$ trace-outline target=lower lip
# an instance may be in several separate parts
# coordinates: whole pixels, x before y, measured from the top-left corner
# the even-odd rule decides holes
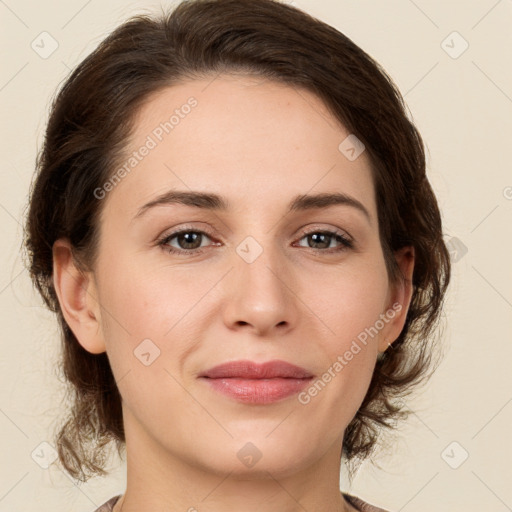
[[[308,385],[312,378],[297,379],[289,378],[253,379],[231,378],[203,378],[213,389],[221,393],[244,403],[257,404],[267,404],[275,402],[298,393]]]

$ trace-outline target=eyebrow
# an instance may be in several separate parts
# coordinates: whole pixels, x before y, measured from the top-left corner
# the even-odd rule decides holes
[[[225,198],[217,194],[193,191],[186,191],[172,190],[164,193],[142,206],[132,220],[137,219],[150,209],[159,206],[163,206],[175,204],[181,204],[206,210],[219,211],[229,211],[231,208],[230,202]],[[289,204],[287,213],[332,207],[338,205],[350,206],[364,214],[367,220],[371,222],[371,217],[368,211],[362,203],[353,197],[343,193],[317,193],[319,194],[307,195],[305,194],[296,196]]]

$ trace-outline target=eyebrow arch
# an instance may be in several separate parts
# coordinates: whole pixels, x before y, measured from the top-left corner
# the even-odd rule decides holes
[[[162,194],[141,207],[133,219],[134,220],[140,217],[147,211],[155,206],[159,206],[175,204],[181,204],[202,209],[218,211],[227,211],[231,208],[228,200],[217,194],[192,191],[186,191],[172,190]],[[363,213],[369,222],[371,217],[368,211],[360,201],[344,193],[320,193],[311,195],[299,195],[292,199],[288,206],[288,213],[316,209],[320,209],[338,205],[343,205],[352,207]]]

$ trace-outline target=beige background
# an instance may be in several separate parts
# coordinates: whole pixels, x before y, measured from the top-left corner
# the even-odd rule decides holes
[[[383,65],[399,86],[428,147],[429,175],[441,204],[447,238],[468,250],[454,265],[454,274],[446,308],[445,331],[446,356],[439,370],[420,396],[406,402],[414,413],[401,430],[392,454],[379,457],[380,471],[365,463],[351,488],[342,481],[342,488],[394,512],[512,511],[512,443],[510,439],[512,419],[512,241],[510,224],[512,219],[512,2],[508,0],[449,1],[403,0],[300,0],[291,2],[340,29]],[[2,330],[0,409],[0,512],[63,511],[91,512],[110,497],[124,491],[125,466],[114,458],[112,475],[78,486],[57,468],[43,469],[30,456],[44,442],[53,443],[52,435],[62,406],[63,388],[55,371],[59,342],[55,321],[33,291],[20,257],[22,219],[36,152],[41,143],[49,101],[54,90],[67,74],[104,36],[129,15],[157,8],[161,4],[147,1],[0,0],[2,55],[0,98],[2,109],[2,170],[0,174],[0,222],[2,233],[0,291]],[[30,45],[45,30],[59,43],[56,51],[44,60]],[[459,57],[465,40],[470,46]]]

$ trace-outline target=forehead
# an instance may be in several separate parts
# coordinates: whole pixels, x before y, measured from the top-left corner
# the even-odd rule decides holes
[[[160,90],[149,97],[134,119],[134,128],[123,165],[127,171],[108,196],[108,203],[133,216],[141,205],[169,189],[209,191],[228,197],[237,209],[288,204],[289,198],[298,194],[326,192],[342,192],[357,197],[375,215],[373,184],[369,160],[364,152],[354,160],[349,160],[340,147],[350,134],[332,115],[320,99],[308,91],[257,77],[234,75],[222,75],[180,83]]]

